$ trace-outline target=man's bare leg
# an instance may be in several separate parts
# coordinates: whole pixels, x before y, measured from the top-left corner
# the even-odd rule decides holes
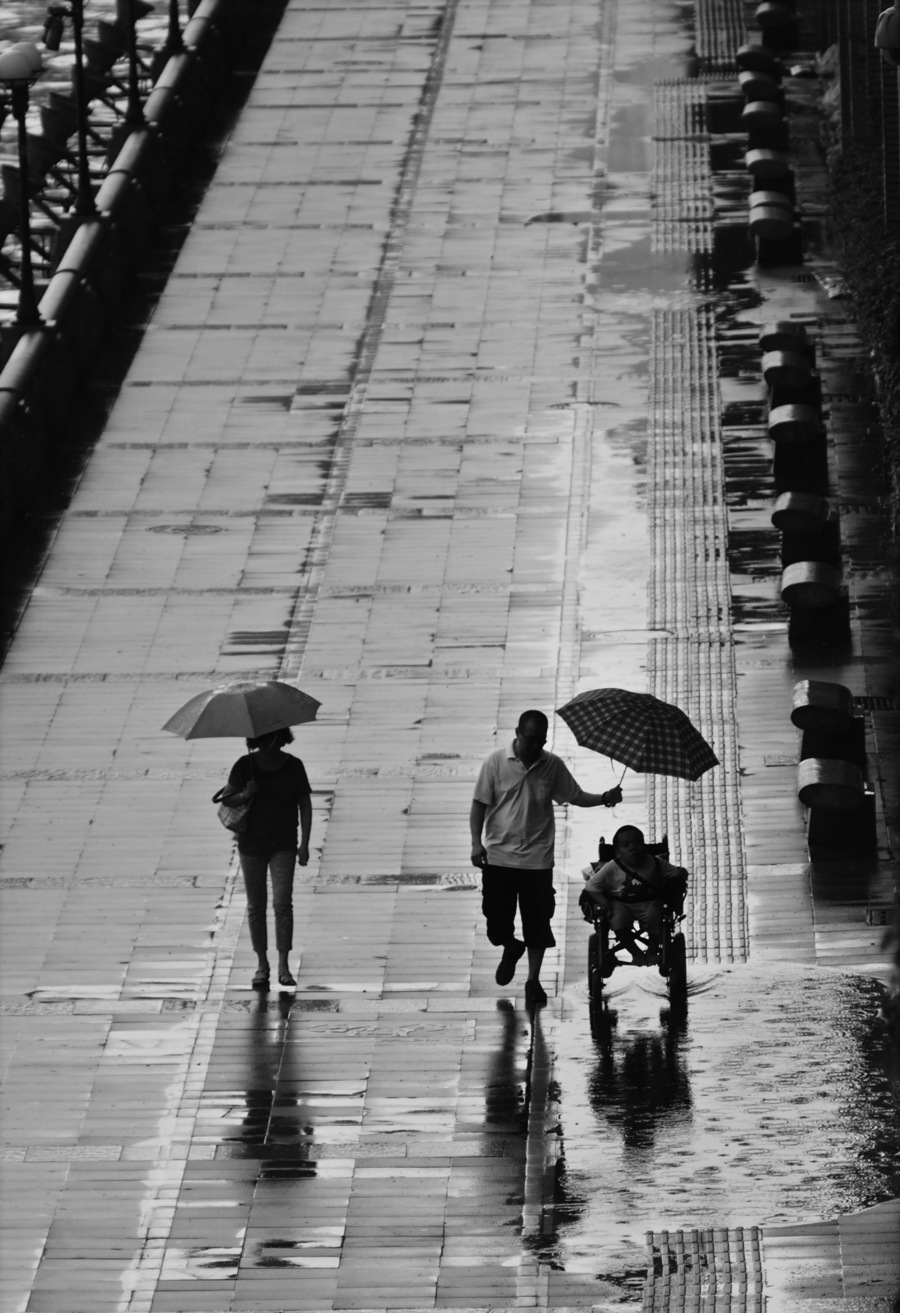
[[[538,947],[529,946],[527,950],[528,956],[528,979],[538,981],[545,951],[544,946]]]
[[[547,1001],[547,996],[539,980],[539,976],[545,950],[543,946],[539,947],[528,946],[528,977],[525,983],[525,996],[526,1006],[532,1010],[536,1007],[543,1007]]]

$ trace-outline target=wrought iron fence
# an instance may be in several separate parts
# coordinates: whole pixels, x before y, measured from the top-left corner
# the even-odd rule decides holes
[[[100,14],[84,27],[81,66],[84,107],[84,145],[79,142],[79,105],[74,44],[67,29],[55,52],[52,43],[45,58],[46,72],[34,89],[26,134],[27,187],[33,215],[29,242],[35,276],[41,284],[50,278],[65,248],[79,192],[79,170],[95,192],[104,178],[133,116],[135,95],[143,102],[168,54],[171,37],[164,5],[155,8],[144,0],[111,0],[97,7]],[[20,221],[21,160],[15,156],[10,105],[0,98],[0,324],[12,314],[22,269]],[[40,33],[29,28],[21,32],[44,49]],[[64,8],[55,4],[48,12]],[[183,5],[185,17],[191,5]]]
[[[875,46],[875,29],[879,13],[886,7],[887,0],[829,0],[824,5],[815,0],[806,0],[818,11],[823,45],[837,45],[841,88],[841,133],[844,150],[852,150],[857,143],[877,141],[881,157],[885,223],[890,229],[900,225],[900,71],[883,61]]]

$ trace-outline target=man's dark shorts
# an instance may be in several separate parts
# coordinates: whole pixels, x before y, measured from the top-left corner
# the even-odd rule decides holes
[[[489,942],[498,946],[510,943],[515,936],[515,918],[517,906],[521,917],[523,941],[529,947],[554,947],[556,942],[549,924],[555,910],[555,898],[552,869],[527,869],[492,866],[485,864],[482,869],[482,910],[487,922],[487,935]]]

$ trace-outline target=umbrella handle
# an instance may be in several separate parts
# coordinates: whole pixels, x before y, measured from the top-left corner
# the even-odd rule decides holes
[[[618,782],[618,787],[621,787],[622,780],[624,779],[624,776],[627,771],[628,767],[626,766],[623,770],[622,775]]]

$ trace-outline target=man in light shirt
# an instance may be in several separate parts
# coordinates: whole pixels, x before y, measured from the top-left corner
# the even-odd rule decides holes
[[[525,987],[526,1005],[541,1006],[548,1000],[539,980],[544,951],[556,943],[550,924],[556,906],[553,879],[555,828],[553,805],[567,803],[582,807],[614,806],[623,798],[619,785],[601,795],[584,792],[559,758],[545,750],[549,721],[543,712],[530,710],[521,715],[512,744],[491,754],[484,762],[476,783],[470,814],[473,864],[482,869],[482,910],[487,922],[487,938],[504,950],[494,978],[502,986],[512,981],[519,958],[528,950],[528,976]],[[516,907],[521,915],[523,940],[514,937]]]

